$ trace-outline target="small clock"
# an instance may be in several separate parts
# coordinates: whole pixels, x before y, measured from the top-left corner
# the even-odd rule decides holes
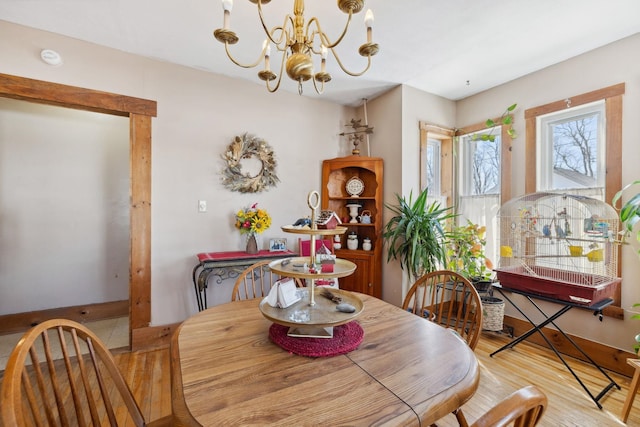
[[[357,197],[364,192],[364,182],[358,177],[354,176],[347,181],[346,186],[346,190],[349,195],[353,197]]]

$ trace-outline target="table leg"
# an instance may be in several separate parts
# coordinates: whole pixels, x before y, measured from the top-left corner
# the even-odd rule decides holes
[[[508,348],[512,348],[532,335],[537,332],[550,344],[548,340],[542,331],[542,328],[556,319],[568,311],[572,306],[565,306],[551,317],[549,318],[545,314],[546,320],[539,324],[537,324],[530,318],[500,290],[499,291],[502,296],[534,327],[517,338],[490,354],[490,358],[496,354]]]
[[[200,271],[198,278],[198,288],[200,292],[199,299],[200,297],[200,311],[204,310],[208,308],[207,303],[207,295],[206,290],[208,286],[208,282],[209,276],[213,270],[210,268],[205,268]]]
[[[568,335],[557,325],[553,321],[549,322],[562,334],[565,339],[571,343],[574,348],[578,351],[610,381],[609,385],[602,390],[602,392],[595,397],[591,396],[596,402],[614,386],[619,390],[622,389],[592,358]],[[530,298],[526,297],[543,316],[547,317],[546,313]],[[587,392],[589,391],[586,388],[582,383],[575,373],[573,374]],[[599,320],[602,321],[602,316],[601,311],[595,311],[594,315],[600,314]],[[567,366],[570,370],[572,369]]]
[[[199,263],[194,267],[192,274],[192,280],[194,285],[194,289],[198,306],[198,311],[202,311],[202,306],[199,289],[198,288],[198,284],[196,279],[196,275],[197,271],[202,265],[203,264]]]
[[[207,308],[207,301],[206,297],[207,281],[211,269],[202,269],[199,274],[197,274],[198,270],[204,266],[201,262],[194,267],[192,274],[192,278],[198,306],[198,311],[202,311]]]
[[[490,357],[508,348],[512,348],[516,345],[535,333],[538,332],[547,344],[578,382],[585,391],[597,405],[600,410],[602,406],[598,401],[613,387],[621,388],[609,375],[572,340],[554,321],[572,308],[572,305],[565,305],[552,316],[548,316],[528,295],[524,295],[527,299],[546,319],[542,322],[537,324],[530,318],[498,288],[498,290],[501,294],[516,310],[522,314],[533,327],[529,331],[490,354]],[[595,367],[611,382],[596,396],[594,396],[567,362],[561,354],[543,332],[542,328],[551,323],[573,346],[577,350]]]

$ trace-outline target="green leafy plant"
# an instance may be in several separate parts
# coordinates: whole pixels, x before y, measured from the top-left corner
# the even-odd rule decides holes
[[[408,200],[396,193],[397,205],[384,204],[395,214],[383,228],[383,237],[387,246],[387,262],[393,259],[400,261],[401,268],[407,271],[411,278],[415,278],[439,268],[446,264],[446,252],[445,248],[446,234],[445,224],[448,219],[455,217],[450,208],[442,207],[437,201],[427,205],[427,188],[419,194],[414,203],[411,192]]]
[[[485,256],[486,235],[486,227],[476,224],[467,219],[467,224],[452,227],[451,231],[447,233],[446,251],[447,259],[447,268],[459,273],[473,281],[477,281],[490,280],[492,273],[493,266],[490,260]]]
[[[502,125],[507,127],[507,134],[514,140],[517,136],[516,130],[512,128],[513,122],[513,115],[511,114],[517,106],[517,104],[513,104],[506,108],[502,115],[497,120],[491,119],[486,119],[485,126],[488,128],[494,128],[497,126]],[[478,138],[483,141],[489,141],[494,142],[496,137],[493,133],[493,131],[485,134],[479,134]]]
[[[636,225],[640,220],[640,193],[636,193],[625,203],[622,206],[620,210],[619,216],[624,229],[623,234],[622,241],[625,242],[629,235],[633,233]],[[616,203],[620,200],[624,192],[631,187],[640,184],[640,180],[636,180],[628,184],[615,194],[612,200],[612,204],[615,208]],[[640,350],[640,334],[635,336],[636,343],[634,346],[634,350],[637,354]],[[636,241],[640,242],[640,228],[636,233]],[[633,319],[640,319],[640,314],[635,314],[630,317]],[[639,307],[640,303],[635,303],[632,307]],[[640,249],[636,251],[640,257]]]
[[[625,203],[621,207],[619,216],[624,228],[623,241],[630,235],[632,234],[636,225],[640,220],[640,193],[636,193]],[[622,188],[621,190],[616,193],[612,201],[613,207],[620,200],[624,191],[633,186],[640,184],[640,180],[636,180]],[[636,240],[640,243],[640,228],[636,233]],[[640,255],[640,249],[636,252]]]

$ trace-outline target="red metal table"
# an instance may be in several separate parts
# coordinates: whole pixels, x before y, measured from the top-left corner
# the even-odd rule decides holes
[[[207,308],[207,300],[206,291],[209,277],[213,275],[219,277],[216,281],[219,285],[224,280],[237,277],[245,268],[257,262],[264,260],[272,260],[285,258],[297,255],[297,253],[290,251],[276,251],[262,250],[255,254],[249,254],[243,251],[232,251],[201,253],[197,254],[199,263],[194,267],[192,275],[198,306],[198,310],[201,311]]]

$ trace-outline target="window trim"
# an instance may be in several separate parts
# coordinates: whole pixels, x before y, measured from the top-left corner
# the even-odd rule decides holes
[[[621,165],[622,155],[622,96],[625,91],[625,82],[612,86],[525,110],[524,116],[526,129],[525,154],[526,163],[525,168],[525,194],[536,192],[537,148],[537,137],[536,120],[539,116],[565,109],[569,106],[573,107],[605,99],[607,153],[605,187],[605,201],[611,201],[616,193],[622,186]]]
[[[525,194],[536,192],[537,174],[537,117],[568,108],[603,100],[605,101],[606,143],[605,203],[610,203],[616,193],[622,186],[622,97],[625,92],[625,82],[614,85],[525,110],[524,114],[526,139],[525,144]],[[604,309],[604,314],[620,319],[624,319],[624,310],[621,306],[621,284],[614,298],[614,304]],[[621,256],[618,252],[618,260],[617,273],[620,277],[621,267]],[[617,251],[622,250],[618,245]]]
[[[445,128],[419,121],[420,135],[420,180],[421,190],[425,189],[427,184],[425,167],[427,158],[427,145],[430,138],[441,141],[440,156],[440,171],[441,175],[440,188],[441,194],[446,201],[446,207],[452,206],[454,201],[454,180],[453,145],[455,134],[455,130]]]

